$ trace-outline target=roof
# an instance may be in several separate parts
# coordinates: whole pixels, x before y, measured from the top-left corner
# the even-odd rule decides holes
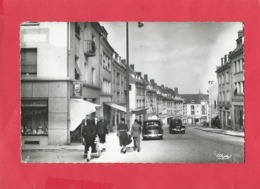
[[[197,94],[180,94],[181,98],[183,99],[185,104],[200,104],[201,102],[201,101],[205,100],[203,101],[208,101],[208,94],[205,94],[199,93]]]

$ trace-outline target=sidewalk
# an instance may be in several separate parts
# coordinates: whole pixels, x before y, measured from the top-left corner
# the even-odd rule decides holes
[[[38,146],[27,146],[27,147],[22,150],[24,151],[37,151],[35,150],[43,151],[60,150],[73,150],[84,151],[84,145],[82,143],[78,142],[76,143],[72,143],[68,145],[56,145]],[[115,145],[119,146],[119,140],[117,136],[116,137],[116,132],[112,132],[114,133],[109,133],[106,137],[106,147],[110,148],[111,147],[115,146]]]
[[[210,128],[201,126],[199,126],[194,129],[196,129],[208,132],[216,133],[221,134],[232,136],[239,137],[243,137],[245,136],[244,132],[234,131],[227,130],[214,128]]]

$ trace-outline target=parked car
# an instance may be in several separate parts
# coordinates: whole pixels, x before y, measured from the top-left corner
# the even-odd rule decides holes
[[[219,120],[218,116],[211,119],[211,127],[214,128],[221,128],[220,120]],[[204,128],[205,127],[209,127],[209,122],[205,121],[203,123]]]
[[[170,122],[169,131],[171,134],[173,133],[177,133],[176,132],[185,134],[186,128],[182,123],[181,119],[172,119]]]
[[[159,120],[147,120],[145,121],[144,121],[142,129],[142,136],[144,140],[150,138],[156,138],[163,139],[163,133],[162,122]]]

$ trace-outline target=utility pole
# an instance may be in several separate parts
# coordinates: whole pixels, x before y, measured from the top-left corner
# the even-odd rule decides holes
[[[130,75],[129,66],[129,31],[128,22],[126,22],[126,66],[127,64],[126,73],[126,94],[127,92],[126,97],[126,116],[127,120],[126,118],[128,128],[130,129],[130,108],[129,91],[129,86],[130,88],[129,79]],[[139,28],[143,27],[144,24],[142,22],[138,22],[138,26]]]
[[[129,70],[129,38],[128,34],[129,36],[128,26],[128,22],[126,22],[126,60],[127,64],[126,69],[126,94],[127,92],[126,97],[126,121],[128,128],[129,130],[130,128],[130,112],[129,95],[129,75],[130,77]]]

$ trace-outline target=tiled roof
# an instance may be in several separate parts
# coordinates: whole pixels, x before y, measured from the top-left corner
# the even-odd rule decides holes
[[[181,98],[183,99],[185,104],[190,104],[192,103],[197,104],[201,104],[199,103],[203,100],[208,101],[208,94],[204,94],[198,93],[200,94],[180,94]]]

